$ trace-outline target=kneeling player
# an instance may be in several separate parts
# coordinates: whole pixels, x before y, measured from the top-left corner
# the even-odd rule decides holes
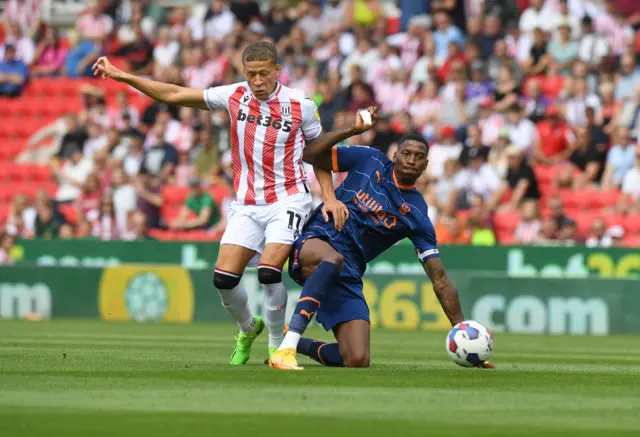
[[[427,166],[429,145],[422,137],[415,135],[406,136],[401,140],[393,162],[377,149],[365,147],[331,147],[339,142],[363,130],[363,121],[358,114],[355,126],[323,136],[319,141],[305,149],[303,159],[307,162],[335,172],[348,170],[348,176],[336,192],[336,198],[346,204],[350,215],[341,233],[322,217],[321,205],[306,225],[302,234],[294,244],[289,262],[290,275],[303,289],[283,343],[270,361],[270,367],[287,370],[302,370],[296,359],[296,351],[328,366],[368,367],[370,362],[370,336],[369,311],[363,293],[362,277],[368,263],[401,239],[408,238],[412,241],[446,315],[453,325],[464,320],[456,288],[448,278],[439,256],[433,225],[427,215],[427,207],[422,196],[413,186]],[[329,344],[301,337],[314,314],[326,330],[332,330],[338,342]],[[492,367],[487,361],[483,367]]]

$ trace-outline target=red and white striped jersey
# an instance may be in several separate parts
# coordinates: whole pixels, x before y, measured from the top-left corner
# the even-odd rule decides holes
[[[295,193],[309,192],[306,175],[302,160],[302,153],[305,141],[317,138],[321,133],[320,117],[313,101],[306,99],[302,91],[285,87],[278,83],[275,90],[267,100],[261,101],[254,97],[247,82],[211,88],[204,90],[204,100],[210,109],[227,109],[230,115],[231,123],[230,135],[234,185],[237,202],[248,205],[261,205],[273,203]]]

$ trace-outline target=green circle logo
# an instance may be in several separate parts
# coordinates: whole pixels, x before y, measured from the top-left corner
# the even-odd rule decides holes
[[[125,296],[127,311],[132,319],[139,322],[154,321],[160,321],[164,316],[168,308],[168,291],[162,279],[154,273],[150,272],[145,272],[136,275],[129,281],[126,287]]]

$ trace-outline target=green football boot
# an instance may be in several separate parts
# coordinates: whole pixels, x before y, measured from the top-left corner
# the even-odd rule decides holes
[[[265,327],[265,323],[261,317],[254,316],[255,325],[251,333],[245,334],[241,332],[235,336],[236,342],[230,361],[230,365],[242,365],[246,364],[250,357],[251,349],[252,345],[257,337],[261,334]]]

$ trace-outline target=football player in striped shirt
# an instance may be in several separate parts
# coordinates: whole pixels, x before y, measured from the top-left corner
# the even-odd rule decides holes
[[[162,102],[205,110],[227,109],[231,122],[230,136],[235,198],[229,208],[227,227],[221,240],[213,281],[221,297],[222,303],[239,325],[240,329],[230,361],[232,365],[244,364],[249,360],[252,343],[267,325],[269,332],[269,357],[278,348],[283,338],[283,333],[287,294],[281,280],[282,268],[289,255],[292,244],[299,235],[311,209],[311,196],[302,160],[303,148],[313,143],[321,134],[320,118],[315,104],[301,91],[284,86],[277,81],[280,71],[276,47],[267,42],[260,41],[248,45],[243,53],[244,82],[201,90],[149,80],[124,72],[112,65],[106,57],[99,58],[93,67],[95,75],[123,82]],[[265,288],[264,319],[252,314],[241,278],[246,267],[259,256],[258,279]],[[335,198],[330,170],[317,169],[316,175],[322,188],[325,219],[332,215],[337,229],[341,230],[348,213],[347,208]]]

